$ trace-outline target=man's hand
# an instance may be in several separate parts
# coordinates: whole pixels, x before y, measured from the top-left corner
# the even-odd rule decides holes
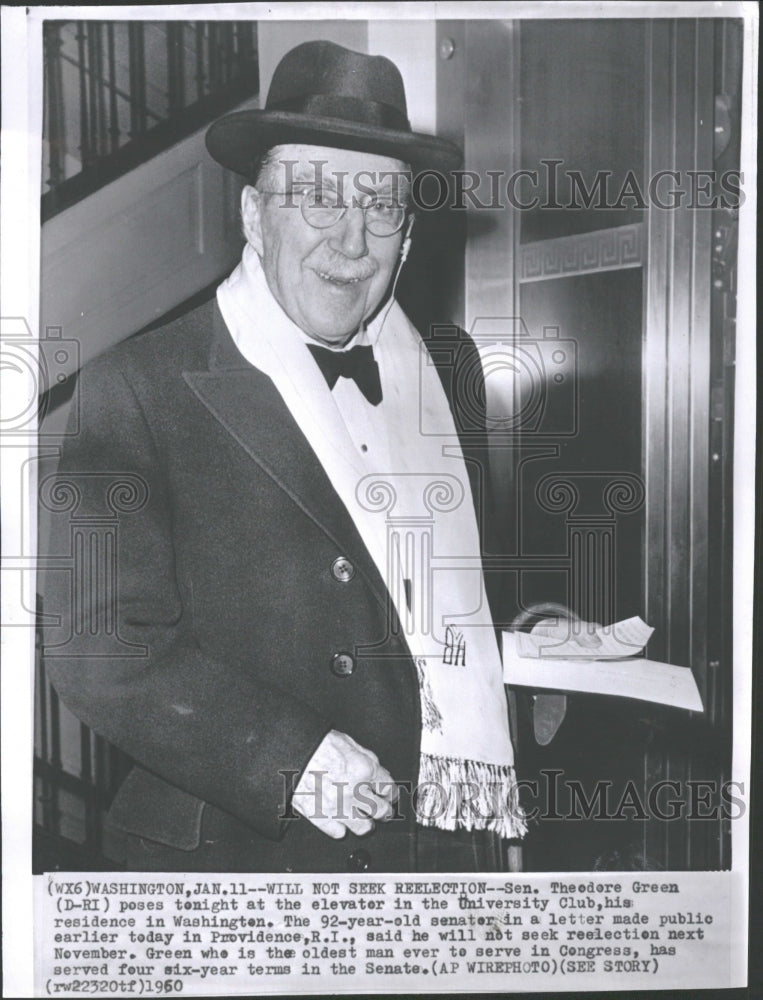
[[[531,631],[535,634],[556,639],[561,643],[570,640],[574,640],[582,647],[587,650],[593,651],[601,645],[601,641],[594,630],[601,627],[598,623],[586,622],[576,618],[572,619],[562,617],[554,619],[545,619],[537,623]]]
[[[374,830],[374,820],[387,821],[394,815],[393,803],[397,799],[398,790],[389,772],[382,766],[374,753],[361,746],[346,734],[332,729],[325,737],[308,763],[295,789],[292,799],[292,808],[333,839],[344,838],[347,829],[360,836]]]

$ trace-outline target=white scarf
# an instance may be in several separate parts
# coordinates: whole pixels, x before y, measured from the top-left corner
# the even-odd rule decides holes
[[[523,837],[526,827],[518,801],[501,661],[485,593],[477,525],[467,472],[447,398],[425,345],[396,302],[386,305],[366,331],[379,365],[383,391],[384,425],[392,468],[371,468],[354,444],[323,375],[307,349],[303,332],[288,318],[271,293],[255,251],[247,245],[240,264],[216,292],[227,327],[244,358],[271,378],[350,514],[387,587],[418,672],[422,722],[419,782],[415,805],[420,824],[444,828],[491,829],[506,837]]]

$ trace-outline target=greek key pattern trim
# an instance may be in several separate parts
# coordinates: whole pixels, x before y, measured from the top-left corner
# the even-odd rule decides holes
[[[563,237],[520,245],[520,282],[527,282],[641,266],[644,262],[645,254],[644,225],[638,223],[567,237]]]

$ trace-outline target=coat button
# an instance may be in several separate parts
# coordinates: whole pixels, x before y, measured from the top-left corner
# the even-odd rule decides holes
[[[332,563],[331,571],[335,580],[341,583],[347,583],[351,581],[355,575],[356,570],[354,566],[346,557],[340,556]]]
[[[367,850],[362,849],[358,849],[347,855],[347,866],[349,871],[354,872],[368,871],[371,866],[371,857]]]
[[[331,666],[332,672],[338,677],[343,677],[350,676],[353,672],[355,668],[355,661],[351,654],[345,653],[337,653],[332,657]]]

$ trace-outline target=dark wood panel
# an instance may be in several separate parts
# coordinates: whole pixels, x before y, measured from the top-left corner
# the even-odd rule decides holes
[[[584,617],[608,622],[643,612],[642,575],[643,521],[641,389],[642,371],[642,272],[637,268],[525,283],[520,288],[521,314],[530,336],[543,346],[535,350],[547,360],[545,418],[521,435],[520,549],[528,564],[542,555],[558,568],[522,570],[518,597],[521,605],[551,599],[569,605]],[[651,706],[633,701],[580,695],[569,697],[567,716],[550,746],[537,746],[529,719],[520,717],[520,768],[523,779],[539,782],[540,798],[546,805],[552,782],[557,781],[557,819],[550,815],[533,825],[524,849],[524,869],[535,871],[635,870],[659,866],[659,859],[644,856],[643,821],[625,808],[619,818],[585,817],[569,791],[575,784],[589,801],[603,788],[605,811],[615,813],[629,786],[643,789],[643,757],[650,738]],[[560,350],[574,361],[555,369]],[[621,491],[613,505],[613,489]]]
[[[575,610],[587,617],[608,608],[613,620],[642,613],[642,568],[643,490],[641,483],[641,414],[642,294],[640,269],[629,269],[521,285],[521,315],[529,333],[527,352],[542,364],[544,407],[542,418],[521,429],[520,534],[523,555],[559,556],[560,566],[572,559],[571,545],[582,536],[600,545],[612,544],[610,566],[601,564],[602,552],[593,555],[590,567],[585,552],[578,553],[566,579],[560,572],[540,571],[523,574],[520,596],[523,604],[538,600],[557,600],[577,606]],[[611,572],[611,594],[586,597],[605,583],[600,571]],[[613,507],[611,490],[625,491]],[[553,491],[568,491],[569,497],[555,497]],[[568,361],[555,361],[563,353]]]
[[[520,22],[521,69],[521,168],[538,171],[538,185],[518,185],[522,202],[528,204],[534,194],[540,199],[538,207],[521,212],[521,241],[529,242],[639,222],[644,215],[637,198],[620,197],[631,171],[640,191],[644,191],[644,67],[646,22],[637,20],[595,20],[557,22],[544,20]],[[602,208],[597,196],[590,208],[553,208],[555,202],[564,207],[573,202],[574,189],[565,172],[579,170],[587,192],[592,190],[597,172],[609,171]],[[561,161],[556,168],[542,166],[544,161]],[[576,197],[576,204],[584,206],[584,198]],[[556,186],[551,179],[555,172]]]

